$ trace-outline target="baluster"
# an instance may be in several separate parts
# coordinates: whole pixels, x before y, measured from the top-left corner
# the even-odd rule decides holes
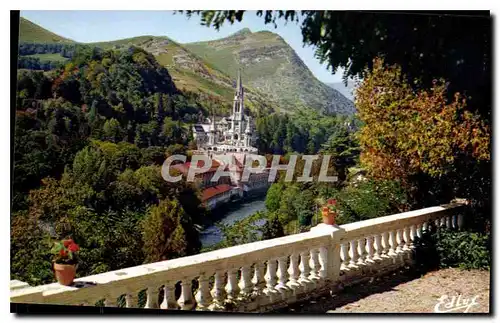
[[[300,253],[300,256],[301,260],[299,265],[299,269],[301,273],[300,275],[299,282],[301,285],[304,292],[306,292],[309,288],[309,282],[310,284],[309,275],[310,271],[309,264],[310,253],[308,251],[304,251]]]
[[[252,280],[252,282],[254,285],[253,291],[254,295],[261,295],[262,292],[265,286],[265,277],[264,279],[265,271],[266,267],[264,263],[258,261],[255,265],[254,272],[254,276]]]
[[[159,291],[157,287],[153,286],[149,286],[146,293],[147,297],[146,304],[144,308],[158,308],[158,297]]]
[[[118,302],[117,300],[118,296],[111,294],[109,295],[107,295],[104,301],[104,306],[107,307],[118,307]]]
[[[181,281],[181,294],[179,298],[178,304],[182,310],[191,310],[194,306],[194,304],[192,292],[192,284],[191,280],[187,279],[185,279]]]
[[[245,296],[250,294],[253,290],[253,286],[251,280],[251,267],[249,266],[243,266],[241,270],[241,278],[238,286],[240,287],[241,293],[241,294]]]
[[[426,220],[422,225],[422,231],[424,232],[428,231],[428,223]]]
[[[340,247],[341,247],[340,252],[341,250],[341,261],[342,259],[341,267],[341,271],[345,271],[349,270],[348,267],[350,258],[348,250],[348,243],[342,243]]]
[[[380,255],[381,258],[385,259],[389,258],[390,248],[390,232],[384,232],[381,234],[382,242],[382,252]]]
[[[171,281],[167,281],[164,286],[163,291],[164,289],[164,295],[163,300],[160,306],[161,309],[178,309],[179,307],[177,301],[175,297],[175,286],[176,282]]]
[[[310,250],[310,260],[309,264],[311,269],[309,278],[312,282],[317,283],[320,277],[319,274],[320,267],[319,258],[319,253],[318,249],[315,248]]]
[[[402,249],[403,251],[407,251],[411,249],[409,247],[411,243],[410,238],[410,228],[408,227],[404,227],[402,231],[403,234],[402,235],[403,239],[402,244]]]
[[[288,290],[288,286],[286,285],[288,280],[288,274],[287,270],[288,260],[288,256],[284,257],[282,257],[278,258],[278,269],[277,273],[278,279],[278,283],[275,287],[281,294],[282,292],[283,300],[286,300],[286,294]]]
[[[199,286],[195,296],[195,299],[197,304],[196,309],[204,310],[209,308],[208,307],[210,306],[212,299],[210,292],[209,281],[209,275],[201,274],[199,278],[198,277]]]
[[[416,234],[417,238],[420,238],[418,239],[422,238],[422,234],[423,234],[422,230],[423,226],[422,224],[418,224],[416,227]]]
[[[374,259],[373,261],[374,255],[374,247],[373,236],[366,237],[367,254],[365,260],[366,263],[374,263]]]
[[[396,232],[396,251],[395,249],[396,254],[400,254],[404,251],[402,249],[404,241],[403,240],[403,230],[401,229],[397,229]]]
[[[329,271],[328,264],[328,260],[329,262],[328,255],[328,248],[327,246],[323,246],[319,248],[319,261],[320,265],[319,276],[321,280],[322,281],[326,281],[328,274],[328,269]],[[332,270],[333,268],[329,269]]]
[[[464,224],[464,215],[461,213],[460,212],[457,216],[457,222],[459,230],[461,230],[463,228]]]
[[[410,228],[410,246],[409,244],[410,249],[414,249],[414,243],[416,239],[417,235],[417,226],[415,225],[411,225]]]
[[[383,258],[381,258],[382,251],[383,253],[382,244],[382,238],[381,234],[378,234],[374,236],[374,253],[373,260],[375,261],[379,261]]]
[[[445,227],[446,225],[446,217],[441,217],[440,220],[440,227]]]
[[[128,291],[125,297],[125,299],[126,305],[125,303],[126,308],[134,308],[138,307],[138,293],[135,291]]]
[[[228,281],[226,286],[227,298],[230,300],[235,300],[239,292],[238,281],[238,269],[232,269],[228,270]]]
[[[350,260],[349,267],[355,269],[359,268],[358,267],[356,264],[358,259],[358,255],[357,246],[358,242],[357,240],[353,240],[351,241],[350,242]]]
[[[214,282],[214,286],[211,292],[213,298],[213,302],[211,306],[209,306],[210,309],[215,310],[223,309],[224,307],[225,294],[224,285],[225,276],[223,271],[216,271],[215,275],[214,276],[215,281]]]
[[[365,238],[360,238],[362,239],[358,239],[358,248],[357,250],[359,255],[357,264],[358,266],[362,266],[366,265],[365,263],[366,247],[366,243]]]
[[[454,214],[450,217],[452,218],[452,227],[453,229],[457,229],[458,227],[457,220],[457,216],[458,215]]]
[[[389,249],[388,254],[391,258],[395,256],[396,254],[396,245],[397,247],[396,235],[395,231],[392,231],[392,229],[389,233],[389,245],[388,243]]]
[[[451,229],[452,226],[451,221],[451,216],[446,216],[446,228]]]
[[[294,295],[296,295],[300,289],[300,285],[298,281],[300,272],[299,269],[299,254],[295,252],[290,256],[290,265],[288,269],[289,277],[289,281],[287,285],[292,291]]]
[[[277,292],[275,288],[277,282],[276,269],[277,271],[276,259],[271,259],[267,261],[267,271],[265,276],[264,277],[266,281],[266,289],[264,290],[265,294],[269,296],[271,303],[275,300],[274,296]]]

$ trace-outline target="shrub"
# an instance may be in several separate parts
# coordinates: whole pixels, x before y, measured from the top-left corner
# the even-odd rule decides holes
[[[393,214],[403,212],[408,209],[408,204],[407,193],[398,181],[366,180],[346,187],[333,196],[337,201],[340,214],[337,220],[337,224],[344,224]]]
[[[449,267],[458,267],[464,269],[490,269],[490,263],[491,237],[489,233],[482,233],[467,231],[456,231],[443,228],[439,228],[424,232],[422,238],[416,240],[416,263],[423,266],[427,269],[431,269]]]

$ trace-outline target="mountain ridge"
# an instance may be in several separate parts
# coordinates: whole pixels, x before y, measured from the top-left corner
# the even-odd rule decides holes
[[[153,54],[160,64],[168,68],[178,88],[193,91],[200,91],[220,98],[227,104],[231,104],[234,93],[234,80],[236,76],[236,70],[240,68],[240,64],[235,65],[235,58],[243,65],[242,72],[244,85],[247,90],[247,103],[251,110],[258,105],[273,106],[276,111],[291,112],[298,108],[307,107],[329,113],[352,114],[354,110],[352,103],[339,92],[318,80],[307,67],[301,59],[282,37],[269,31],[252,32],[246,27],[225,38],[195,43],[179,43],[166,36],[145,35],[109,41],[86,43],[76,42],[55,34],[23,18],[23,22],[20,27],[20,41],[34,40],[31,32],[27,38],[25,28],[34,29],[29,24],[39,27],[38,35],[42,42],[56,40],[106,49],[118,49],[136,45]],[[221,43],[226,46],[238,48],[237,55],[229,51],[223,65],[218,59],[192,47],[199,44],[209,43],[219,47]],[[252,64],[252,56],[261,57],[259,64]],[[283,90],[283,78],[294,82],[286,82]],[[278,83],[278,92],[274,85]],[[301,85],[301,79],[306,81]]]
[[[229,36],[215,40],[182,44],[190,51],[211,62],[218,68],[232,77],[236,76],[237,70],[241,70],[242,75],[246,78],[249,84],[261,91],[266,93],[284,105],[290,105],[299,104],[327,112],[334,112],[342,114],[352,114],[354,110],[353,103],[338,91],[330,87],[316,78],[298,55],[280,35],[267,31],[251,32],[247,29],[243,29]]]

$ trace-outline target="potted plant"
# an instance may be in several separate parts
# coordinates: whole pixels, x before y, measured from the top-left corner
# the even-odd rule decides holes
[[[77,257],[77,253],[79,250],[79,246],[71,239],[66,239],[59,242],[55,242],[53,247],[51,251],[53,255],[53,267],[55,274],[56,279],[60,284],[68,286],[72,284],[76,274]]]
[[[333,225],[335,224],[335,219],[337,215],[337,201],[334,199],[330,199],[327,201],[327,205],[322,208],[322,214],[323,222],[324,224]]]

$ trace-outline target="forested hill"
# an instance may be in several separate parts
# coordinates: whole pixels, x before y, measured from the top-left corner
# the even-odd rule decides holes
[[[166,155],[184,152],[193,145],[189,124],[209,114],[200,103],[209,100],[191,92],[181,93],[175,86],[168,71],[149,53],[139,48],[132,47],[122,51],[81,50],[65,66],[49,72],[20,70],[18,74],[18,97],[16,110],[12,230],[11,234],[12,276],[34,284],[47,282],[54,278],[50,268],[50,246],[46,240],[70,235],[80,243],[82,263],[78,273],[82,276],[141,264],[145,261],[156,261],[196,253],[200,246],[194,224],[200,223],[203,214],[195,189],[186,183],[168,183],[161,178],[161,167]],[[163,239],[161,254],[157,251],[158,239]]]

